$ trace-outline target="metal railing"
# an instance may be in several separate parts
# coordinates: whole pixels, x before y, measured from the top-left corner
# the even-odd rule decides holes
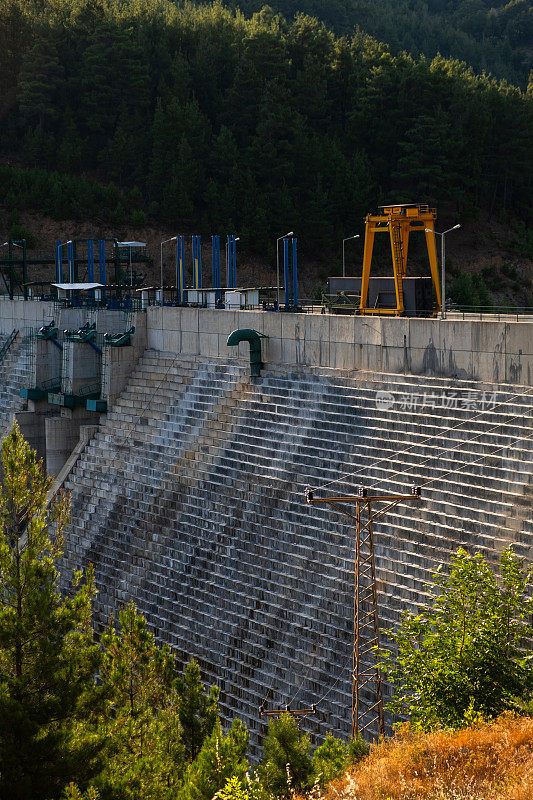
[[[77,302],[74,307],[82,307],[88,309],[102,309],[122,311],[125,319],[125,329],[133,325],[133,314],[149,307],[179,307],[219,309],[204,304],[192,303],[179,303],[174,299],[162,301],[153,297],[142,298],[110,298],[97,300],[88,296],[82,303]],[[514,306],[509,304],[500,306],[469,306],[449,304],[446,311],[446,318],[461,319],[513,320],[520,321],[533,321],[533,306]],[[292,308],[286,309],[283,303],[279,310],[281,314],[295,312],[309,314],[338,314],[359,315],[358,303],[338,303],[307,298],[300,301],[297,309]],[[276,301],[264,300],[256,304],[245,305],[230,310],[244,310],[277,312]],[[440,318],[442,313],[429,310],[414,312],[408,310],[404,316],[422,318],[433,317]],[[53,302],[56,316],[60,309],[73,307],[70,300],[63,299]],[[390,309],[376,309],[372,310],[372,316],[386,316],[391,319]]]
[[[14,329],[11,333],[0,349],[0,364],[2,364],[4,359],[12,344],[13,344],[19,333],[19,329]]]
[[[505,321],[513,320],[520,321],[533,321],[533,307],[523,306],[519,307],[507,305],[497,307],[493,306],[474,306],[450,305],[446,311],[446,317],[454,319],[482,319],[498,321],[502,320]]]

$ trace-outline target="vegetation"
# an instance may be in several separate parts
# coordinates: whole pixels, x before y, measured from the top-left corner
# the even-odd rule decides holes
[[[431,733],[414,732],[408,725],[397,731],[396,737],[375,746],[368,758],[342,778],[330,785],[322,796],[326,800],[489,800],[529,800],[533,791],[533,718],[515,718],[510,715],[501,717],[489,724],[480,724],[455,731],[438,731]]]
[[[531,64],[529,46],[533,33],[533,12],[526,0],[480,0],[474,4],[466,0],[374,0],[365,0],[354,3],[347,0],[273,0],[270,5],[289,18],[299,11],[318,17],[340,34],[349,34],[356,25],[378,39],[389,44],[393,52],[405,51],[432,58],[438,54],[466,61],[479,72],[485,70],[526,88]],[[231,4],[248,13],[260,10],[262,4],[256,0],[239,0]]]
[[[464,63],[437,55],[432,59],[394,52],[360,29],[340,39],[315,18],[299,14],[290,22],[266,6],[249,18],[218,3],[204,6],[156,0],[0,0],[3,24],[0,33],[0,154],[0,189],[10,212],[32,207],[60,218],[91,216],[97,221],[141,223],[150,215],[179,230],[238,231],[244,247],[264,253],[288,226],[298,232],[301,246],[315,254],[359,227],[364,213],[389,200],[437,202],[465,220],[484,209],[491,214],[511,215],[527,228],[531,217],[532,154],[528,136],[533,120],[532,96],[508,83],[475,73]],[[485,36],[485,24],[499,37],[498,26],[516,19],[517,44],[531,15],[521,0],[491,14],[482,0],[477,15],[463,3],[461,12],[474,38]],[[366,20],[396,20],[397,8],[388,16],[379,4],[337,2],[308,4],[312,13],[361,13]],[[449,17],[448,1],[430,3],[431,14]],[[405,0],[399,14],[409,6],[421,31],[419,7]],[[291,15],[295,9],[286,1],[281,9]]]
[[[390,653],[386,667],[396,686],[393,709],[409,713],[412,727],[404,727],[399,739],[370,750],[361,737],[348,744],[328,735],[316,749],[288,712],[270,721],[258,769],[251,771],[247,758],[248,731],[238,719],[224,732],[218,716],[218,689],[205,692],[197,662],[191,661],[179,675],[171,649],[158,645],[132,603],[122,609],[97,643],[91,627],[91,601],[94,594],[93,572],[76,573],[68,596],[59,595],[57,566],[62,553],[62,531],[68,518],[68,497],[58,496],[48,504],[51,480],[15,425],[2,444],[2,480],[0,496],[0,797],[52,800],[186,800],[272,800],[276,797],[293,797],[298,790],[317,797],[331,781],[340,780],[339,795],[361,798],[464,797],[525,798],[521,784],[533,744],[532,721],[503,718],[483,729],[480,722],[511,707],[529,709],[533,677],[532,661],[521,653],[520,638],[530,635],[532,600],[525,597],[530,582],[521,562],[509,548],[502,554],[499,581],[481,557],[457,551],[448,578],[436,571],[433,602],[416,616],[406,615],[394,638],[399,649],[396,662]],[[416,737],[414,728],[460,727],[473,722],[475,730]],[[472,795],[445,794],[461,787],[465,763]],[[345,771],[363,763],[346,783]],[[434,793],[425,792],[431,776]]]
[[[72,595],[61,599],[57,586],[58,576],[56,565],[61,552],[61,534],[68,517],[68,503],[64,496],[46,507],[46,497],[52,482],[15,426],[2,444],[3,481],[0,494],[0,796],[16,799],[57,797],[62,787],[71,779],[83,781],[95,775],[100,739],[82,725],[99,698],[94,678],[100,659],[100,649],[94,644],[91,623],[91,600],[94,593],[93,575],[90,569],[82,586],[80,573],[75,575]]]
[[[394,684],[394,698],[389,708],[397,713],[408,715],[413,725],[423,728],[457,727],[473,719],[494,717],[506,710],[528,701],[533,689],[533,660],[523,651],[522,642],[533,634],[532,616],[533,600],[528,595],[531,585],[531,573],[525,573],[523,563],[510,548],[503,551],[500,561],[500,576],[498,580],[481,554],[470,555],[461,547],[454,556],[448,576],[443,575],[440,568],[435,571],[433,584],[430,588],[432,601],[424,606],[417,615],[406,612],[399,627],[390,635],[397,647],[397,652],[385,651],[385,669],[390,682]]]

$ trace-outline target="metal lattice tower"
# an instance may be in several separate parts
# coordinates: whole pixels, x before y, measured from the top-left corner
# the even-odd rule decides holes
[[[380,735],[385,733],[381,673],[378,667],[379,626],[378,603],[375,570],[373,525],[375,521],[401,502],[420,498],[419,487],[414,487],[411,495],[367,495],[366,489],[361,489],[359,495],[327,498],[314,498],[312,491],[306,491],[307,502],[313,504],[326,504],[355,522],[353,633],[352,674],[352,739],[370,728],[377,728]],[[382,504],[377,509],[372,505],[377,503]],[[355,504],[355,515],[352,509]]]

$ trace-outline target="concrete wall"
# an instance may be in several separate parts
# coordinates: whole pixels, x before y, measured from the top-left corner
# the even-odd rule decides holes
[[[40,387],[44,384],[57,379],[57,385],[59,385],[62,371],[62,351],[50,340],[36,339],[32,344],[32,371],[34,378],[33,387]]]
[[[63,357],[61,381],[61,391],[68,394],[77,394],[88,386],[96,385],[100,383],[102,356],[86,342],[65,341],[63,345]]]
[[[362,370],[433,375],[478,380],[491,383],[505,382],[530,385],[533,379],[533,326],[532,322],[440,319],[423,319],[293,314],[264,312],[150,307],[147,312],[148,332],[148,346],[157,350],[214,357],[236,356],[248,359],[248,345],[244,344],[230,350],[225,343],[230,332],[238,328],[252,328],[268,336],[268,352],[265,360],[275,364],[328,367],[343,370]]]
[[[6,297],[0,295],[0,334],[9,334],[14,329],[39,328],[54,319],[60,331],[66,329],[76,329],[82,326],[87,321],[96,322],[97,330],[102,333],[108,332],[112,333],[121,332],[132,324],[136,324],[135,319],[139,314],[130,315],[122,311],[102,309],[68,308],[58,308],[54,302],[44,301],[34,301],[10,300]]]
[[[36,451],[39,458],[46,459],[45,413],[36,413],[34,409],[15,413],[16,419],[22,434],[30,446]],[[48,404],[40,404],[46,406],[48,409]]]
[[[105,346],[103,351],[102,370],[102,388],[101,397],[107,401],[110,407],[117,397],[127,385],[129,377],[146,348],[146,314],[137,314],[135,321],[135,332],[132,337],[131,345],[123,347],[113,347]]]
[[[94,425],[97,415],[80,408],[73,411],[62,409],[60,417],[45,417],[46,465],[48,473],[58,475],[78,443],[80,438],[80,426]]]
[[[8,297],[0,296],[0,334],[8,334],[15,328],[19,329],[40,327],[48,322],[53,318],[54,312],[54,303],[33,301],[11,300]]]
[[[528,385],[533,382],[533,323],[511,321],[398,318],[294,314],[163,307],[149,307],[146,316],[148,346],[157,350],[214,357],[230,356],[226,343],[227,335],[237,328],[253,328],[269,337],[266,361],[277,364],[329,367],[344,370],[366,370],[433,375]],[[38,327],[54,318],[54,304],[40,301],[28,302],[0,299],[0,333],[10,333],[14,327]],[[62,309],[57,323],[61,329],[81,326],[91,313],[100,332],[124,330],[130,319],[123,312],[102,310],[93,313],[83,309]],[[248,359],[248,345],[241,345],[230,355]],[[143,314],[135,314],[133,324],[142,325]]]

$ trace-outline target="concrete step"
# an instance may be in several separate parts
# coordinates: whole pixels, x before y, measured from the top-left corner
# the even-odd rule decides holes
[[[320,706],[319,722],[341,736],[349,723],[353,572],[354,531],[350,523],[327,507],[307,505],[302,491],[307,483],[317,486],[363,468],[363,476],[351,475],[322,492],[354,491],[360,482],[408,494],[412,483],[425,484],[422,502],[405,502],[375,524],[375,555],[383,625],[395,625],[404,609],[416,609],[426,596],[432,567],[448,559],[459,545],[485,552],[492,560],[511,541],[523,555],[533,543],[530,487],[532,452],[529,440],[533,397],[506,386],[495,387],[494,407],[479,415],[467,409],[381,409],[376,392],[390,390],[397,399],[456,389],[483,393],[478,384],[405,376],[366,376],[349,380],[336,374],[270,371],[251,384],[245,367],[230,361],[178,357],[146,352],[128,386],[69,476],[73,521],[69,527],[65,564],[72,567],[95,563],[99,593],[95,612],[102,625],[110,612],[132,595],[154,630],[181,654],[198,656],[208,680],[217,680],[223,691],[222,710],[227,719],[238,712],[250,727],[255,748],[263,729],[256,710],[270,687],[269,701],[285,704],[300,686],[300,701],[313,702],[326,692],[347,662],[346,677]]]

